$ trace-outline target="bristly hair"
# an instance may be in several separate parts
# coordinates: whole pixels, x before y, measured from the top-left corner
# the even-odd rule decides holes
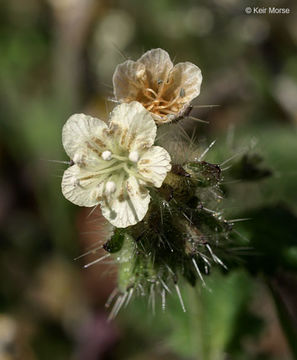
[[[148,212],[142,221],[127,228],[111,228],[100,238],[109,240],[101,241],[77,258],[88,257],[85,268],[107,261],[117,265],[118,273],[118,285],[107,300],[106,307],[111,309],[109,320],[114,319],[122,308],[127,306],[134,296],[146,296],[153,315],[156,310],[156,302],[160,297],[162,310],[166,310],[166,296],[175,293],[179,300],[182,311],[186,311],[180,286],[185,280],[193,286],[198,282],[206,288],[205,276],[209,275],[213,266],[219,266],[223,271],[227,271],[229,264],[235,261],[241,261],[240,256],[247,248],[237,246],[236,237],[243,236],[232,228],[236,222],[249,220],[244,218],[225,220],[223,207],[224,193],[223,189],[224,179],[221,166],[205,161],[216,141],[213,141],[203,147],[198,145],[195,133],[189,136],[180,123],[169,124],[159,128],[157,142],[168,149],[172,157],[172,167],[160,189],[150,188],[151,201]],[[229,156],[221,165],[232,163],[239,156]],[[97,206],[90,213],[90,220],[95,217]]]
[[[209,275],[212,266],[217,265],[226,270],[230,253],[225,249],[233,245],[233,238],[232,234],[233,222],[224,219],[220,203],[223,197],[221,189],[222,175],[220,167],[215,164],[207,163],[204,159],[214,142],[201,151],[195,144],[194,137],[190,137],[183,131],[175,131],[181,127],[177,124],[165,126],[172,129],[175,134],[174,140],[170,142],[172,146],[171,154],[178,154],[171,170],[160,189],[151,189],[151,201],[149,210],[143,221],[126,229],[115,229],[113,235],[104,247],[118,265],[118,290],[112,293],[107,303],[107,307],[114,303],[110,316],[110,320],[114,318],[123,306],[127,306],[133,296],[146,296],[153,313],[155,313],[156,295],[160,296],[162,309],[166,309],[166,295],[175,292],[179,299],[182,310],[186,311],[179,285],[184,278],[194,286],[198,280],[202,285],[206,287],[204,276]],[[164,134],[163,141],[169,135]]]

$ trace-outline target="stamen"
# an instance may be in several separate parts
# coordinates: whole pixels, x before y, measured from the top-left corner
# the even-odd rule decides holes
[[[124,163],[122,163],[117,165],[108,167],[103,169],[96,172],[91,173],[88,175],[79,179],[80,180],[86,180],[90,178],[91,177],[96,177],[96,176],[112,172],[116,170],[120,169],[124,167]]]
[[[148,106],[147,109],[149,112],[155,105],[154,101],[153,103],[150,103],[152,104]]]
[[[112,154],[112,158],[118,160],[123,161],[127,161],[128,160],[127,157],[114,154]]]
[[[137,151],[133,151],[129,153],[129,160],[135,163],[137,163],[139,159],[139,155]]]
[[[125,176],[125,172],[120,172],[116,180],[116,190],[113,196],[114,198],[118,198],[123,189],[125,185],[124,182]],[[124,164],[124,168],[125,170],[125,165],[127,164]]]
[[[107,150],[103,152],[101,156],[103,160],[104,160],[108,161],[112,159],[112,155],[111,151]]]
[[[107,182],[105,186],[105,190],[106,194],[109,194],[107,195],[114,193],[116,190],[116,185],[114,181],[107,181]]]
[[[147,91],[151,93],[152,93],[157,99],[158,95],[154,90],[150,88],[146,88],[145,91]]]
[[[144,91],[144,96],[151,100],[152,101],[156,99],[149,94]]]
[[[128,174],[133,176],[137,179],[138,179],[142,180],[148,184],[150,183],[150,180],[147,178],[146,178],[140,174],[136,171],[132,169],[129,169],[126,163],[125,165],[124,163],[123,167],[124,169]]]
[[[176,102],[180,96],[180,94],[178,94],[172,101],[168,102],[168,104],[161,106],[156,107],[159,109],[164,109],[169,107],[176,103]]]

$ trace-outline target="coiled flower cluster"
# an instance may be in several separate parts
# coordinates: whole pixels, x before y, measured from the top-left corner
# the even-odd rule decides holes
[[[185,308],[179,286],[180,279],[184,278],[194,286],[197,280],[204,283],[203,274],[208,274],[212,265],[216,263],[225,267],[223,245],[230,240],[232,224],[224,219],[216,210],[207,206],[211,203],[216,203],[221,200],[221,170],[219,166],[203,161],[202,156],[187,159],[181,163],[174,163],[170,160],[177,157],[159,144],[158,135],[159,129],[166,123],[176,122],[189,114],[191,110],[191,101],[199,95],[202,78],[200,69],[195,65],[188,62],[173,65],[167,52],[161,49],[155,49],[147,52],[137,61],[128,60],[116,68],[113,78],[115,100],[118,104],[112,112],[108,123],[93,117],[82,114],[72,115],[63,127],[63,145],[72,162],[70,167],[65,171],[62,182],[62,191],[65,197],[76,205],[90,207],[100,206],[102,214],[113,226],[112,236],[104,243],[103,248],[106,253],[86,266],[96,263],[109,256],[118,264],[118,288],[107,303],[115,302],[110,316],[114,318],[122,306],[130,301],[133,294],[148,295],[154,309],[155,303],[155,294],[160,294],[165,309],[166,294],[175,289],[184,311]]]

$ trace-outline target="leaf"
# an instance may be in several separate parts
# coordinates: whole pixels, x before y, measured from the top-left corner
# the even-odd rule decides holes
[[[183,313],[177,308],[171,317],[172,327],[172,331],[169,341],[170,346],[180,353],[187,356],[196,356],[195,358],[206,360],[223,359],[228,345],[234,337],[237,323],[240,318],[241,313],[245,306],[248,302],[251,291],[251,281],[247,274],[241,271],[238,271],[223,275],[219,273],[214,273],[206,280],[207,288],[192,288],[188,286],[185,298],[187,313]]]

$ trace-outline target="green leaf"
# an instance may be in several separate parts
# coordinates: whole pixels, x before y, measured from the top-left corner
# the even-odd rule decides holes
[[[180,353],[187,356],[196,356],[195,358],[206,360],[223,359],[228,345],[236,334],[234,332],[244,306],[248,303],[251,290],[251,281],[245,272],[232,272],[226,276],[219,273],[214,273],[206,280],[207,288],[193,288],[188,286],[186,289],[187,292],[185,298],[187,313],[183,313],[177,309],[171,312],[172,333],[169,339],[170,346]],[[174,305],[179,306],[177,300]]]

